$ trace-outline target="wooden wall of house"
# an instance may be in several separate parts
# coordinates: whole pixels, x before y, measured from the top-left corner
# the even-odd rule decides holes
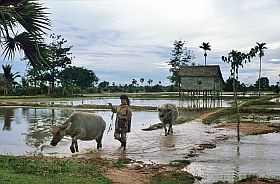
[[[221,81],[216,79],[216,81],[214,77],[182,77],[181,79],[182,89],[186,91],[221,91],[222,89],[222,85],[221,87],[222,82]]]

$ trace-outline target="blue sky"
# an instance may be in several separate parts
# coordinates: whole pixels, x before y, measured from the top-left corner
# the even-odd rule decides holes
[[[228,79],[230,66],[221,61],[221,56],[225,55],[233,49],[247,52],[259,42],[266,42],[268,47],[263,58],[263,69],[262,76],[268,77],[272,85],[279,81],[280,67],[280,25],[279,21],[280,13],[280,0],[274,0],[174,0],[93,0],[89,1],[83,0],[76,1],[72,0],[42,0],[43,5],[48,7],[52,24],[52,32],[62,35],[73,47],[72,52],[75,57],[72,65],[83,66],[94,71],[100,79],[120,84],[130,83],[133,78],[137,80],[142,77],[146,80],[151,79],[156,83],[161,80],[165,84],[170,84],[167,78],[170,74],[168,63],[174,40],[185,40],[188,48],[194,51],[196,64],[204,65],[203,51],[197,47],[203,42],[209,42],[212,47],[212,51],[208,53],[208,65],[220,64],[224,79]],[[259,62],[257,58],[240,70],[240,81],[246,83],[255,83],[258,77]],[[24,72],[26,64],[16,61],[4,61],[14,65],[14,71]]]

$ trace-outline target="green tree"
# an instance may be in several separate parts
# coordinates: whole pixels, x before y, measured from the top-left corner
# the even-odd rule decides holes
[[[224,84],[224,86],[223,90],[229,92],[233,92],[234,91],[233,86],[233,78],[231,77],[229,77]],[[240,85],[240,82],[238,80],[234,79],[235,81],[236,89],[239,89]]]
[[[174,83],[177,88],[178,86],[179,92],[179,96],[181,96],[181,79],[179,75],[179,73],[180,69],[184,66],[187,66],[190,61],[195,58],[192,51],[183,46],[185,45],[185,42],[184,42],[180,40],[178,42],[176,39],[173,45],[174,45],[174,47],[171,53],[172,56],[168,63],[171,67],[170,69],[171,75],[167,78],[172,82],[170,83]]]
[[[211,51],[211,46],[208,41],[206,44],[204,41],[201,46],[198,47],[204,50],[205,64],[206,65],[207,52],[205,51]]]
[[[269,79],[266,77],[261,77],[261,78],[257,80],[255,86],[259,88],[259,87],[264,90],[265,89],[269,89],[270,85],[269,87]]]
[[[12,65],[2,65],[2,67],[4,74],[4,83],[5,95],[8,95],[10,91],[11,93],[12,91],[13,85],[17,84],[18,83],[14,80],[19,77],[20,77],[19,72],[13,73],[12,72]]]
[[[59,77],[61,81],[61,83],[64,89],[66,89],[69,87],[74,88],[72,87],[77,87],[83,90],[84,89],[88,87],[94,87],[94,86],[99,80],[98,78],[93,71],[82,67],[70,66],[60,72]]]
[[[109,86],[109,82],[107,81],[102,81],[104,82],[100,82],[98,85],[98,87],[103,88],[105,88]]]
[[[140,82],[143,84],[145,80],[143,79],[145,78],[140,78]]]
[[[45,77],[46,78],[42,72],[41,74],[39,69],[38,71],[38,68],[29,67],[28,71],[27,69],[27,73],[26,75],[27,79],[31,86],[33,86],[35,89],[36,92],[37,85],[45,81]]]
[[[153,82],[153,80],[152,79],[148,79],[147,84],[148,82],[149,87]]]
[[[50,56],[48,62],[48,66],[47,64],[44,68],[43,67],[46,78],[49,82],[51,87],[51,93],[53,96],[56,82],[57,82],[59,72],[68,65],[71,64],[72,59],[70,51],[72,47],[73,46],[64,47],[64,45],[67,41],[59,35],[51,34],[50,37],[52,41],[49,45],[50,52]]]
[[[239,67],[243,67],[243,64],[250,61],[251,56],[250,53],[246,54],[235,50],[233,50],[227,54],[229,55],[227,56],[222,56],[221,60],[227,63],[230,63],[231,67],[230,72],[230,77],[233,80],[232,85],[234,93],[235,106],[237,122],[237,138],[239,142],[240,140],[240,118],[238,102],[237,98],[237,94],[236,81],[238,81],[239,69]]]
[[[50,25],[50,21],[48,18],[48,13],[45,12],[46,8],[41,5],[37,0],[0,0],[0,45],[3,49],[3,54],[5,58],[13,59],[16,52],[17,51],[23,50],[26,58],[27,58],[32,66],[36,67],[46,62],[45,60],[48,54],[48,50],[44,42],[43,35],[45,34],[45,30],[49,30]]]
[[[135,86],[136,86],[137,82],[137,80],[136,79],[132,79],[132,85]]]

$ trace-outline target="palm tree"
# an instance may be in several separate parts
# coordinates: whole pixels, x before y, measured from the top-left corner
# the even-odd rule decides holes
[[[151,80],[150,78],[147,82],[149,85],[150,86],[153,82],[152,78]]]
[[[4,83],[5,95],[9,94],[8,93],[10,89],[11,90],[13,85],[17,84],[17,82],[15,82],[15,79],[21,76],[17,72],[13,74],[11,71],[12,65],[2,65],[2,68],[4,72]]]
[[[256,54],[257,52],[259,53],[260,63],[259,73],[259,77],[258,82],[259,80],[258,90],[259,96],[261,95],[260,91],[261,85],[260,86],[261,82],[260,84],[261,72],[261,64],[262,58],[264,55],[264,49],[267,49],[267,47],[265,47],[266,43],[261,43],[255,42],[257,43],[257,47],[256,45],[255,50]]]
[[[240,118],[238,102],[237,97],[237,86],[236,82],[238,82],[238,78],[239,70],[240,67],[243,67],[244,63],[249,62],[250,62],[250,60],[253,56],[249,54],[251,53],[246,54],[235,50],[233,50],[227,54],[229,55],[227,56],[223,56],[221,57],[222,61],[223,61],[230,64],[231,65],[230,74],[231,76],[229,77],[233,80],[232,84],[234,95],[235,106],[237,123],[237,135],[238,143],[240,140]]]
[[[143,85],[144,79],[144,78],[140,78],[140,81]]]
[[[48,57],[48,49],[44,43],[43,34],[45,34],[45,30],[49,30],[50,25],[50,21],[47,16],[49,14],[44,12],[46,8],[41,5],[37,0],[0,0],[0,46],[3,47],[3,54],[5,58],[13,59],[16,51],[23,50],[26,58],[28,59],[31,65],[35,67],[39,65],[44,62],[44,58]],[[16,33],[21,30],[24,31],[20,33]]]
[[[206,65],[207,51],[206,53],[207,50],[211,51],[211,46],[208,41],[206,44],[204,41],[201,46],[198,47],[202,49],[206,52],[204,53],[205,61],[205,65]]]
[[[136,85],[137,84],[137,80],[136,79],[132,79],[132,85]]]

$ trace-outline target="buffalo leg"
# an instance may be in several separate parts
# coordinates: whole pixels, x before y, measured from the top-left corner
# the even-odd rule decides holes
[[[70,147],[71,152],[74,153],[75,153],[75,150],[73,140],[72,143]]]
[[[78,144],[76,139],[74,146],[77,153],[78,152],[79,152],[78,148]]]
[[[163,125],[164,126],[165,136],[167,136],[167,130],[165,122]]]
[[[103,136],[102,135],[96,139],[97,145],[97,149],[102,148],[102,138]]]
[[[171,133],[173,133],[172,123],[169,124],[168,134]]]

